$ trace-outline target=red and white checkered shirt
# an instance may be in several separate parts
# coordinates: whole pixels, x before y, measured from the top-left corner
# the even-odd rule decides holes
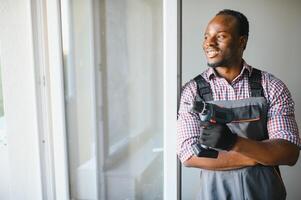
[[[268,116],[267,127],[269,138],[274,140],[274,138],[287,140],[301,147],[301,142],[294,114],[294,103],[287,87],[283,82],[271,74],[266,72],[262,71],[262,84],[265,98],[267,99],[268,107]],[[197,142],[199,138],[200,130],[198,116],[190,111],[193,102],[197,92],[197,86],[195,81],[192,80],[184,85],[181,95],[181,100],[178,114],[177,131],[177,152],[179,159],[183,162],[194,155],[191,145]],[[209,68],[202,73],[202,75],[206,81],[210,83],[214,100],[237,100],[249,98],[251,96],[251,92],[248,79],[252,72],[252,67],[245,63],[244,64],[243,68],[239,76],[237,76],[230,85],[224,78],[218,77],[213,69]]]

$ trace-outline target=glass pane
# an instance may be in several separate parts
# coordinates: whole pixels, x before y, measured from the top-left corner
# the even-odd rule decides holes
[[[107,153],[104,160],[106,168],[105,175],[106,184],[107,188],[105,192],[107,199],[163,199],[163,158],[162,154],[163,128],[163,81],[162,40],[163,36],[162,27],[162,1],[158,0],[122,0],[108,1],[105,2],[105,14],[102,26],[105,31],[105,71],[104,104],[105,108],[104,125],[105,134],[109,134],[105,146]],[[118,187],[118,193],[115,191]]]
[[[162,0],[102,0],[96,1],[88,0],[62,0],[62,21],[63,37],[65,94],[68,143],[69,168],[71,199],[101,199],[105,200],[126,199],[140,199],[150,200],[163,199],[163,67],[163,35]]]
[[[92,46],[93,46],[93,28],[92,1],[80,0],[62,1],[62,19],[63,41],[65,93],[68,147],[69,166],[70,190],[72,199],[97,199],[97,192],[96,155],[95,148],[96,142],[95,138],[96,132],[96,120],[95,89],[95,73],[94,58]]]

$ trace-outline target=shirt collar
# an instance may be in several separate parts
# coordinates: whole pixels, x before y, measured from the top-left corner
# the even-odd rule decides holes
[[[244,73],[248,73],[249,78],[250,77],[252,73],[252,68],[253,70],[252,66],[248,65],[243,59],[243,67],[240,74],[239,73],[238,77],[243,75]],[[207,76],[209,80],[213,78],[213,77],[217,77],[216,71],[211,67],[209,67],[207,72]]]

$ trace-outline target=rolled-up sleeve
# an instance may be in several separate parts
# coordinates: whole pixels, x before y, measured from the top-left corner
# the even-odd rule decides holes
[[[269,102],[268,121],[267,125],[269,137],[271,139],[283,139],[295,144],[301,148],[300,138],[297,124],[295,119],[294,108],[294,102],[288,89],[282,81],[271,75],[269,78],[269,88],[268,86],[269,94]]]
[[[191,145],[197,143],[197,142],[200,136],[200,133],[199,118],[197,114],[190,112],[196,93],[196,87],[195,82],[190,81],[182,89],[180,105],[178,113],[177,128],[177,152],[179,159],[183,162],[188,159],[194,154]]]

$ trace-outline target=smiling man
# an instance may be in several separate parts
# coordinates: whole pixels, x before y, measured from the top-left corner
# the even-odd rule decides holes
[[[247,44],[249,32],[249,26],[247,18],[241,13],[233,10],[221,10],[209,23],[205,32],[203,46],[209,68],[188,83],[183,87],[178,115],[178,156],[184,165],[188,167],[201,168],[201,185],[198,199],[205,200],[238,199],[261,200],[274,199],[286,199],[286,191],[281,178],[278,165],[293,165],[298,161],[300,146],[300,139],[294,113],[294,103],[289,91],[283,82],[271,74],[252,67],[245,62],[243,54]],[[229,109],[233,112],[236,120],[227,124],[214,123],[207,127],[201,127],[199,113],[194,112],[192,107],[197,99]],[[195,156],[193,149],[194,144],[201,144],[218,151],[217,158]]]

